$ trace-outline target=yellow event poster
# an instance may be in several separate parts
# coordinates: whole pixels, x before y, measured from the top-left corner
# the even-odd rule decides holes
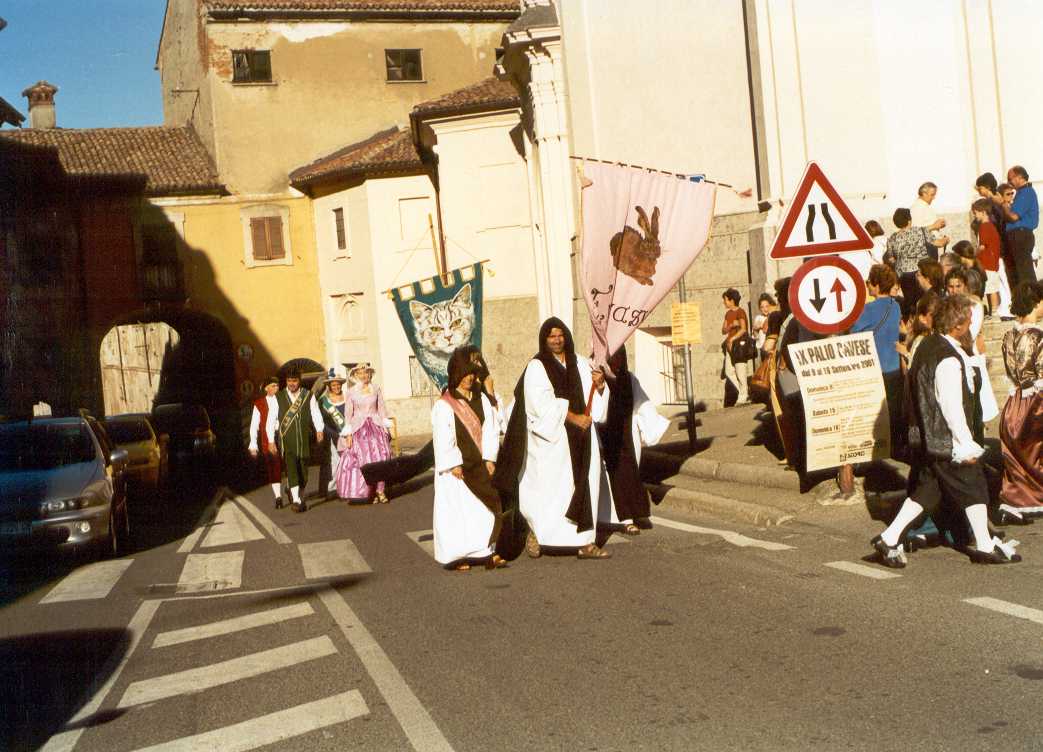
[[[890,457],[890,435],[889,418],[882,375],[872,333],[863,333],[828,338],[789,346],[789,353],[799,384],[803,401],[806,430],[807,470],[812,471]]]

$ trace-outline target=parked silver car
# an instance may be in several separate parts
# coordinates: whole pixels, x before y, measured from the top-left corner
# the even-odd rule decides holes
[[[101,425],[92,416],[66,417],[0,422],[0,550],[7,551],[45,546],[74,550],[93,548],[98,554],[116,555],[120,553],[130,533],[125,478],[127,451],[112,447]]]

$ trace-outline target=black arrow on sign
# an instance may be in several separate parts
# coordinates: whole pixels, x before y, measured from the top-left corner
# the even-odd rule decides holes
[[[821,296],[820,291],[819,278],[813,279],[814,291],[814,297],[809,300],[811,302],[817,312],[821,312],[822,308],[826,302],[826,298]]]
[[[836,298],[836,304],[838,312],[842,310],[842,293],[846,291],[846,287],[842,283],[839,276],[835,281],[830,290],[831,293],[835,294]],[[816,288],[816,295],[817,293],[817,286]]]

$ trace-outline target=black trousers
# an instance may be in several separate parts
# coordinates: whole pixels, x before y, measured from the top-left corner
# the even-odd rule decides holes
[[[944,501],[961,510],[976,504],[988,504],[989,496],[987,482],[980,462],[972,464],[957,464],[950,461],[931,459],[913,461],[910,471],[907,488],[909,498],[921,505],[933,519]]]
[[[1032,256],[1035,240],[1033,231],[1023,228],[1018,228],[1011,230],[1007,230],[1006,235],[1007,245],[1015,266],[1015,285],[1025,281],[1036,282],[1036,276]]]

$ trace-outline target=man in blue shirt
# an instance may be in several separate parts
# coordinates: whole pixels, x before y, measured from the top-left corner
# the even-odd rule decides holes
[[[1039,222],[1039,207],[1037,195],[1033,187],[1029,182],[1027,170],[1019,164],[1010,168],[1007,174],[1008,181],[1017,191],[1012,203],[999,196],[999,204],[1006,217],[1006,237],[1008,250],[1015,263],[1015,284],[1025,281],[1036,282],[1036,276],[1032,255],[1034,246],[1034,232]]]

